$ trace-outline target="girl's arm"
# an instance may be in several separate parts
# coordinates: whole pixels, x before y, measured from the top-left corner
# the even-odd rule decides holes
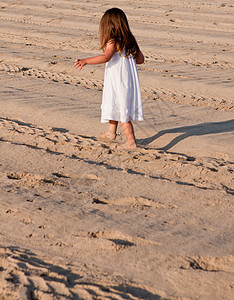
[[[142,52],[140,51],[142,50],[140,50],[136,58],[136,62],[137,64],[141,64],[144,63],[144,56]]]
[[[104,54],[93,57],[91,57],[83,59],[76,59],[75,63],[73,66],[75,69],[79,68],[79,72],[86,64],[100,64],[108,62],[113,56],[116,51],[116,47],[114,42],[113,41],[109,41],[107,44]]]

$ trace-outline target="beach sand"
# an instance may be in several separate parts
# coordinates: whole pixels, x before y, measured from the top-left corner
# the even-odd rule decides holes
[[[234,89],[233,20],[234,6],[232,1],[138,1],[93,1],[78,1],[58,0],[53,2],[25,0],[13,1],[0,1],[0,192],[0,299],[6,299],[205,299],[232,299],[234,287],[233,226],[234,165]],[[101,16],[109,7],[118,6],[126,12],[132,30],[145,56],[145,64],[138,66],[146,121],[133,123],[139,147],[133,151],[115,149],[125,139],[120,127],[115,143],[97,140],[98,133],[106,131],[108,125],[100,123],[100,109],[105,65],[88,65],[80,72],[73,69],[74,59],[99,54],[98,27]]]

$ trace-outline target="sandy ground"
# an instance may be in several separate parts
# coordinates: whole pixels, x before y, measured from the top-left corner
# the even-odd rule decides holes
[[[234,89],[233,20],[234,6],[232,1],[152,1],[110,1],[78,1],[60,0],[54,1],[0,1],[0,200],[0,299],[213,299],[233,299],[234,281],[233,235],[234,155]],[[85,67],[80,73],[72,68],[75,58],[98,54],[98,24],[104,10],[116,5],[126,12],[132,29],[146,58],[145,63],[139,67],[145,117],[145,121],[134,124],[139,147],[136,151],[117,150],[115,146],[125,141],[121,128],[114,143],[98,141],[97,134],[106,130],[107,125],[100,123],[100,110],[103,82],[104,65]]]

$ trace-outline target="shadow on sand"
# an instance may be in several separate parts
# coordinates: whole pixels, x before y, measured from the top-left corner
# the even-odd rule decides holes
[[[5,248],[6,252],[4,255],[4,259],[11,257],[16,265],[15,270],[11,266],[11,269],[5,280],[12,283],[17,288],[23,285],[26,290],[24,296],[28,299],[37,299],[36,292],[38,289],[38,280],[42,280],[44,282],[43,286],[46,287],[46,291],[42,286],[41,292],[45,295],[46,299],[85,299],[76,292],[76,287],[79,290],[83,290],[91,296],[88,298],[97,299],[101,296],[105,295],[105,299],[148,299],[161,300],[165,299],[158,295],[152,293],[144,288],[125,283],[117,285],[104,285],[90,281],[87,277],[72,271],[69,265],[66,267],[47,262],[37,257],[37,255],[27,249],[23,249],[18,247],[13,246]],[[62,285],[67,290],[69,290],[69,296],[68,292],[64,293],[59,289],[55,288],[56,284]],[[22,277],[26,276],[28,283],[20,281]],[[7,270],[0,268],[0,277],[2,272],[6,274]],[[18,276],[21,272],[23,276]]]
[[[221,122],[211,122],[203,123],[195,125],[180,127],[170,129],[162,130],[150,137],[145,139],[138,139],[137,142],[139,144],[145,146],[149,144],[155,140],[168,133],[183,133],[173,139],[165,146],[159,149],[162,150],[166,151],[168,150],[183,140],[189,137],[194,136],[199,136],[213,134],[221,133],[225,133],[234,131],[234,119],[229,120]]]

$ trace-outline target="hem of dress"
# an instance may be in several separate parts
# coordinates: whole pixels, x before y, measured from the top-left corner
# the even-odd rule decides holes
[[[141,122],[139,121],[144,121],[144,118],[131,119],[131,118],[128,119],[123,121],[119,119],[111,118],[104,118],[106,119],[101,119],[101,123],[109,123],[110,120],[119,122],[126,123],[130,121],[135,122],[139,122],[137,121]]]

